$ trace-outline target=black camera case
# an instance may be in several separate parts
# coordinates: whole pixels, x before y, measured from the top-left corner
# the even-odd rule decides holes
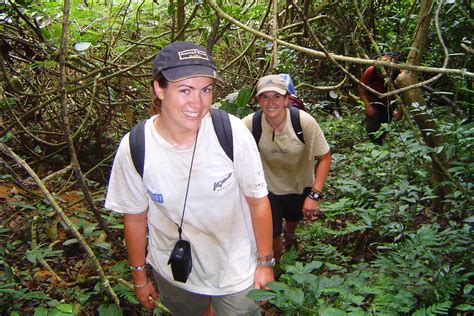
[[[174,280],[181,282],[186,283],[189,275],[191,273],[192,267],[191,245],[188,241],[180,239],[176,243],[171,253],[169,258],[168,265],[171,264],[171,268]]]

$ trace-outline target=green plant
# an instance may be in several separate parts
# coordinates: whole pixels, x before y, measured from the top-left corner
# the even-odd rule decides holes
[[[232,94],[232,96],[222,100],[218,103],[218,107],[223,110],[227,112],[235,115],[241,118],[253,112],[253,110],[247,105],[250,103],[252,95],[252,90],[249,88],[242,88],[236,93]]]

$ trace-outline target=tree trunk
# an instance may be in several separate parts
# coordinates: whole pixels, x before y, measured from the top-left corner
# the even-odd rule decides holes
[[[418,127],[427,146],[431,148],[442,146],[444,141],[443,136],[431,115],[426,109],[426,103],[419,88],[415,88],[402,93],[401,96],[403,102],[407,107]],[[419,20],[416,28],[411,50],[408,55],[406,63],[410,65],[420,65],[423,53],[426,47],[432,12],[433,0],[422,0],[420,4]],[[446,154],[444,150],[436,151],[434,149],[431,155],[432,161],[432,178],[434,190],[438,198],[434,201],[433,206],[436,210],[442,208],[441,202],[449,191],[448,187],[443,182],[449,179],[446,173],[448,166]],[[418,83],[418,73],[413,71],[408,71],[404,70],[397,78],[396,83],[398,87],[404,87]]]
[[[177,21],[176,29],[178,32],[184,27],[185,21],[185,0],[178,0],[177,3],[177,8],[176,12],[177,16],[176,23]],[[175,40],[181,41],[185,40],[185,32],[180,32],[177,36]]]

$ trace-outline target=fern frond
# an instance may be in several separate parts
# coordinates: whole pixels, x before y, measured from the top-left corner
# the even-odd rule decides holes
[[[140,303],[136,297],[131,289],[121,284],[119,284],[114,287],[114,291],[116,292],[117,296],[125,300],[129,303],[133,305],[137,305],[140,304]]]
[[[411,315],[413,316],[426,316],[443,315],[447,315],[450,307],[451,307],[452,303],[453,302],[447,301],[446,302],[434,304],[430,306],[427,308],[421,308],[416,311]]]

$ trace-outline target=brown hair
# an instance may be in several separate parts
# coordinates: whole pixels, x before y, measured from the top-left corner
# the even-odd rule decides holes
[[[153,88],[154,81],[157,81],[160,87],[163,88],[167,88],[168,84],[168,83],[167,79],[163,76],[161,72],[159,72],[151,82],[150,88],[151,94],[151,102],[149,110],[150,115],[155,115],[160,113],[161,109],[161,101],[155,93],[154,86]]]

